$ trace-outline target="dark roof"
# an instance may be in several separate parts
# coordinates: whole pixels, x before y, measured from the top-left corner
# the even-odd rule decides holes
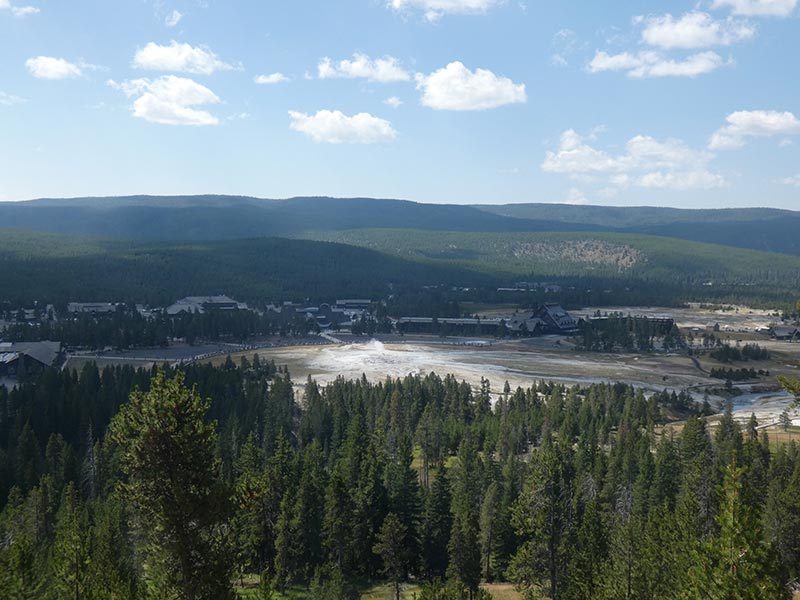
[[[800,334],[800,330],[798,327],[790,326],[776,326],[771,329],[774,336],[779,337],[791,337]]]
[[[26,355],[47,366],[53,366],[58,360],[61,353],[62,346],[61,342],[44,341],[42,342],[19,342],[4,344],[0,344],[0,352],[17,353]]]

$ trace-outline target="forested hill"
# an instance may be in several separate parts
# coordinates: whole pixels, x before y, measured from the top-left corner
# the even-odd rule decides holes
[[[128,239],[173,240],[215,240],[270,236],[293,237],[308,231],[335,231],[382,228],[467,232],[584,232],[593,231],[646,234],[796,255],[800,255],[800,212],[758,208],[713,210],[689,210],[647,207],[624,207],[574,206],[551,204],[524,204],[489,206],[426,204],[400,200],[356,198],[301,197],[282,200],[270,200],[238,196],[131,196],[114,198],[42,199],[25,202],[0,203],[0,222],[4,228]]]
[[[795,297],[800,284],[800,257],[646,236],[609,233],[483,233],[377,229],[310,234],[317,239],[256,238],[239,240],[193,241],[108,240],[0,229],[0,270],[3,274],[3,300],[15,303],[83,301],[131,301],[162,305],[185,295],[227,293],[245,301],[296,299],[330,300],[339,297],[383,297],[399,289],[444,286],[493,288],[543,278],[559,282],[576,294],[592,293],[587,297],[561,298],[578,304],[631,301],[647,303],[681,301],[700,298],[728,301],[747,299],[771,304]]]
[[[511,204],[507,205],[486,205],[477,207],[490,213],[517,219],[537,219],[564,224],[578,223],[595,231],[615,231],[653,235],[796,255],[800,255],[800,212],[765,208],[713,209],[700,209],[694,210],[652,207],[614,207],[549,204]]]
[[[588,230],[592,227],[577,224],[506,217],[485,212],[471,206],[423,204],[399,200],[383,200],[364,198],[293,198],[285,200],[262,200],[244,197],[210,196],[184,197],[159,197],[135,196],[119,198],[46,199],[19,203],[0,203],[0,221],[6,227],[14,229],[133,239],[190,240],[234,239],[270,236],[290,237],[306,230],[343,230],[357,228],[393,228],[458,231],[554,231]]]
[[[118,301],[122,300],[164,305],[186,295],[228,293],[242,300],[298,299],[329,299],[348,296],[384,297],[392,286],[461,285],[497,284],[498,278],[450,265],[431,265],[349,245],[300,240],[269,238],[208,242],[163,242],[98,240],[59,235],[0,230],[0,269],[3,281],[2,300],[14,302]]]

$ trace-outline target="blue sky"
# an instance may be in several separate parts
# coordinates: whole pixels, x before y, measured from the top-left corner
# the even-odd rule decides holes
[[[449,203],[558,202],[689,207],[766,206],[800,209],[800,13],[796,0],[713,0],[659,3],[625,0],[612,2],[507,0],[237,0],[0,0],[0,200],[93,195],[228,193],[277,198],[300,195],[371,196]]]

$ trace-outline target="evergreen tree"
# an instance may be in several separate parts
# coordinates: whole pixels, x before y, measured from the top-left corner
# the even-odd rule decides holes
[[[735,461],[725,469],[724,480],[723,501],[717,520],[720,530],[705,543],[695,557],[695,566],[691,569],[687,597],[701,600],[761,600],[767,598],[789,598],[786,590],[780,585],[766,548],[761,542],[759,527],[743,501],[742,490],[743,469],[736,466]]]
[[[570,456],[554,443],[548,441],[534,454],[529,475],[522,493],[514,508],[513,519],[518,533],[524,541],[511,563],[510,572],[514,581],[527,598],[533,598],[540,593],[548,594],[552,600],[560,600],[562,596],[562,586],[565,582],[565,572],[569,559],[567,540],[572,523],[571,507],[572,501],[572,479]]]
[[[413,467],[413,449],[409,436],[404,436],[400,441],[396,458],[387,467],[387,486],[389,509],[400,521],[405,528],[406,532],[405,540],[407,545],[406,555],[417,558],[420,554],[419,533],[419,524],[421,513],[421,497],[417,471]]]
[[[144,548],[148,586],[158,595],[195,600],[214,598],[222,600],[233,597],[231,578],[233,564],[225,535],[227,516],[227,497],[217,477],[217,462],[214,457],[216,439],[215,424],[203,422],[209,406],[194,389],[186,389],[182,373],[169,380],[162,370],[153,379],[147,393],[136,390],[115,418],[111,428],[113,440],[122,448],[122,468],[128,479],[120,488],[135,513],[137,527],[146,535],[147,544]]]
[[[447,572],[448,578],[461,582],[468,589],[471,599],[477,592],[480,581],[481,565],[481,555],[479,541],[479,523],[480,495],[479,480],[475,475],[480,468],[480,459],[474,442],[470,436],[461,442],[456,462],[452,470],[453,489],[451,510],[453,517],[448,550],[449,562]]]
[[[485,493],[481,507],[479,524],[480,528],[480,541],[482,557],[482,572],[484,580],[490,583],[493,579],[493,560],[496,547],[498,543],[498,524],[500,496],[499,486],[497,482],[492,482]]]
[[[51,563],[54,571],[54,591],[57,600],[81,600],[93,594],[90,572],[89,524],[85,510],[72,483],[65,489],[62,505],[58,513],[56,523],[56,533]]]
[[[425,510],[422,531],[423,572],[428,579],[442,578],[446,573],[448,562],[447,548],[452,528],[452,516],[450,511],[452,499],[448,475],[445,467],[440,467],[430,492],[426,495]]]
[[[399,517],[393,513],[389,513],[385,519],[377,536],[377,540],[373,550],[383,561],[384,574],[389,578],[393,588],[393,600],[400,600],[400,585],[407,575],[410,555],[407,542],[408,530]]]

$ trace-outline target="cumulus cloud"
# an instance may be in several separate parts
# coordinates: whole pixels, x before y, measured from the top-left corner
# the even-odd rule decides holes
[[[398,59],[391,56],[387,56],[373,60],[367,55],[360,53],[354,53],[352,59],[346,59],[336,62],[327,57],[323,58],[318,65],[318,78],[323,79],[344,78],[348,79],[363,78],[371,81],[384,83],[406,81],[410,81],[410,75],[402,66]]]
[[[779,179],[778,183],[785,185],[796,187],[800,187],[800,174],[795,175]]]
[[[800,135],[800,121],[792,112],[784,112],[761,110],[753,111],[739,111],[729,114],[726,118],[726,124],[712,135],[709,142],[709,149],[730,149],[744,146],[748,138],[793,135]]]
[[[435,21],[447,14],[484,14],[490,9],[503,3],[505,0],[389,0],[389,6],[397,11],[403,11],[414,10],[421,11],[429,21]]]
[[[10,0],[0,0],[0,10],[9,10],[14,17],[22,18],[40,13],[40,9],[32,6],[16,6],[11,4]]]
[[[366,113],[359,113],[349,117],[340,111],[322,110],[313,115],[295,111],[289,111],[291,129],[303,133],[317,143],[340,144],[344,143],[361,144],[369,144],[385,142],[390,142],[396,138],[397,133],[392,127],[390,122]]]
[[[734,14],[745,16],[766,16],[787,17],[793,12],[797,4],[797,0],[714,0],[712,8],[730,8]]]
[[[13,6],[11,9],[13,15],[18,18],[22,18],[40,13],[40,9],[36,7],[28,6],[19,7]]]
[[[609,186],[606,191],[614,188],[623,189],[629,186],[683,190],[690,189],[709,189],[724,186],[726,182],[722,176],[709,170],[707,165],[714,156],[708,152],[692,149],[680,140],[671,139],[661,142],[649,136],[638,135],[626,142],[625,153],[613,154],[596,148],[589,144],[585,138],[572,129],[563,133],[557,150],[547,152],[541,167],[544,172],[565,174],[574,178],[588,175],[597,176],[605,175]]]
[[[755,37],[756,28],[747,21],[730,17],[720,20],[705,12],[694,10],[678,17],[668,14],[653,16],[638,16],[633,19],[634,26],[641,29],[641,43],[650,48],[634,52],[628,51],[613,54],[599,49],[587,66],[588,72],[625,71],[630,78],[638,79],[660,77],[695,77],[712,72],[725,65],[733,64],[733,60],[725,61],[718,53],[708,50],[689,55],[675,56],[670,52],[677,50],[695,50],[717,46],[728,46]]]
[[[584,194],[577,188],[571,188],[568,192],[567,196],[564,200],[563,203],[571,205],[584,205],[588,204],[588,200]]]
[[[165,25],[170,28],[177,26],[182,19],[184,15],[177,10],[173,10],[165,19]]]
[[[527,99],[525,85],[515,83],[509,78],[496,75],[491,71],[483,69],[469,70],[462,62],[453,62],[427,76],[419,73],[416,76],[417,89],[422,91],[422,104],[433,109],[466,111],[467,110],[485,110],[515,103],[525,103]]]
[[[255,83],[262,85],[272,85],[284,82],[288,82],[290,79],[282,73],[277,72],[266,75],[266,74],[257,75],[254,79]]]
[[[136,97],[133,106],[133,116],[154,123],[169,125],[204,126],[218,125],[219,119],[207,111],[195,107],[219,103],[220,99],[208,88],[190,79],[171,75],[152,80],[145,78],[126,81],[119,83],[109,79],[108,86],[121,91],[128,97]]]
[[[142,69],[179,72],[204,75],[210,75],[218,71],[226,71],[235,69],[236,67],[221,60],[217,55],[207,48],[203,47],[194,47],[187,43],[182,43],[172,40],[169,45],[164,46],[151,42],[136,52],[133,62],[133,67]]]
[[[752,38],[755,34],[755,28],[747,22],[741,20],[730,18],[723,20],[717,20],[707,13],[698,11],[693,11],[676,18],[669,14],[652,17],[640,17],[635,20],[643,25],[642,40],[651,46],[667,49],[689,49],[706,48],[714,46],[728,46],[735,43]]]
[[[393,108],[397,108],[403,104],[403,101],[399,98],[395,96],[392,96],[384,100],[384,105],[385,104]]]
[[[720,55],[712,51],[708,51],[694,54],[683,60],[675,60],[655,51],[642,51],[635,54],[627,52],[612,55],[604,51],[597,51],[594,57],[587,66],[588,71],[592,73],[611,71],[625,71],[628,77],[635,79],[663,77],[695,77],[711,72],[726,64]]]
[[[64,59],[45,56],[40,56],[27,59],[25,65],[31,76],[41,79],[58,80],[81,77],[83,73],[82,67],[91,67],[91,65],[76,65]]]
[[[17,96],[0,91],[0,106],[11,106],[23,103],[25,102],[25,99]]]

